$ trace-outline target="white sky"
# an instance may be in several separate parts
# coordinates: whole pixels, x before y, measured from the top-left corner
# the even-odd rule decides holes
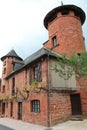
[[[41,48],[43,43],[48,40],[48,33],[46,29],[44,28],[43,21],[44,18],[47,13],[54,8],[61,5],[61,0],[0,0],[0,58],[4,55],[8,53],[11,49],[14,49],[18,55],[24,59],[28,56],[36,51]],[[74,4],[82,8],[85,12],[87,15],[87,0],[62,0],[63,2],[63,4]],[[86,39],[86,49],[87,47],[87,20],[83,26],[83,33]],[[1,76],[2,66],[2,62],[0,60],[0,78]]]

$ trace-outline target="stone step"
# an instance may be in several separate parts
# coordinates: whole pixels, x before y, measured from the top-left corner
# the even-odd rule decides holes
[[[81,115],[74,115],[72,116],[71,116],[70,120],[75,121],[83,121],[83,116]]]

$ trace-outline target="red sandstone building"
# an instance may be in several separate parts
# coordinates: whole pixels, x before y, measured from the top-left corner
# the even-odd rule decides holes
[[[51,65],[55,65],[55,63],[57,63],[58,58],[60,58],[62,53],[66,53],[69,57],[72,52],[78,54],[85,51],[85,48],[83,34],[81,26],[84,23],[85,19],[85,15],[84,11],[80,8],[74,5],[63,5],[56,8],[55,8],[48,13],[44,19],[44,25],[48,31],[48,37],[49,35],[48,41],[47,41],[43,44],[43,48],[42,48],[24,60],[19,56],[18,56],[14,50],[12,50],[7,54],[1,58],[3,65],[1,84],[0,95],[0,114],[6,117],[14,118],[15,119],[19,119],[28,122],[47,126],[51,126],[63,121],[68,120],[73,115],[82,115],[85,119],[87,116],[87,84],[85,79],[84,78],[84,82],[81,82],[81,86],[78,85],[74,76],[72,76],[66,83],[66,87],[65,85],[65,81],[58,76],[59,75],[54,73],[50,68]]]

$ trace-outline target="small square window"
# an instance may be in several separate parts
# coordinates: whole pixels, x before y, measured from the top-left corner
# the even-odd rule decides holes
[[[81,53],[77,53],[78,56],[81,56]]]
[[[55,35],[52,39],[53,47],[57,46],[57,39]]]

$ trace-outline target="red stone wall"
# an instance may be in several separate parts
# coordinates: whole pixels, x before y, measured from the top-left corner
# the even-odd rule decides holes
[[[23,120],[31,123],[38,124],[46,126],[49,124],[47,124],[48,120],[48,116],[47,118],[48,113],[47,106],[47,93],[46,92],[43,92],[39,93],[31,93],[28,101],[27,102],[23,102],[23,119],[22,117]],[[40,100],[40,113],[35,113],[31,111],[31,101],[33,100]]]
[[[81,102],[81,104],[82,114],[84,118],[87,118],[87,78],[81,78],[78,83],[78,86],[77,91],[76,91],[71,94],[80,94]]]
[[[47,106],[48,108],[47,101],[47,94],[46,92],[42,92],[40,93],[31,93],[28,100],[23,102],[22,103],[22,120],[28,122],[36,124],[45,125],[43,126],[48,126],[48,111]],[[9,117],[11,118],[18,119],[18,101],[17,103],[14,99],[13,104],[13,112],[12,116],[10,115],[11,109],[11,102],[5,102],[5,117]],[[31,111],[31,101],[33,100],[40,100],[40,113],[35,113]]]
[[[80,87],[81,101],[82,109],[83,115],[86,119],[87,117],[87,78],[85,78],[87,77],[83,78],[79,81]]]
[[[19,88],[20,90],[25,84],[25,71],[21,71],[21,72],[17,74],[13,77],[15,77],[15,87]]]
[[[50,122],[51,126],[56,124],[60,122],[62,122],[70,118],[71,114],[71,106],[70,97],[69,93],[55,92],[51,93],[50,94],[50,114],[51,114],[50,118]]]
[[[47,92],[42,90],[40,90],[42,91],[38,93],[32,92],[31,92],[29,97],[27,101],[23,101],[22,104],[22,120],[27,122],[43,125],[48,126],[48,105]],[[29,85],[29,67],[27,67],[27,68],[21,71],[21,72],[14,75],[10,78],[5,81],[6,87],[6,92],[1,94],[3,95],[1,96],[11,95],[12,89],[12,79],[14,76],[15,80],[15,87],[16,87],[21,90],[24,85],[30,86]],[[6,105],[5,110],[5,116],[8,117],[13,118],[18,119],[18,102],[14,100],[13,103],[13,112],[12,117],[11,116],[10,114],[11,110],[11,102],[5,102]],[[46,83],[47,85],[47,68],[48,70],[47,63],[47,59],[44,59],[43,57],[42,62],[42,81]],[[31,111],[31,101],[33,100],[40,100],[40,113],[35,113]]]
[[[82,109],[82,113],[84,118],[87,118],[87,89],[81,89],[81,101]]]

